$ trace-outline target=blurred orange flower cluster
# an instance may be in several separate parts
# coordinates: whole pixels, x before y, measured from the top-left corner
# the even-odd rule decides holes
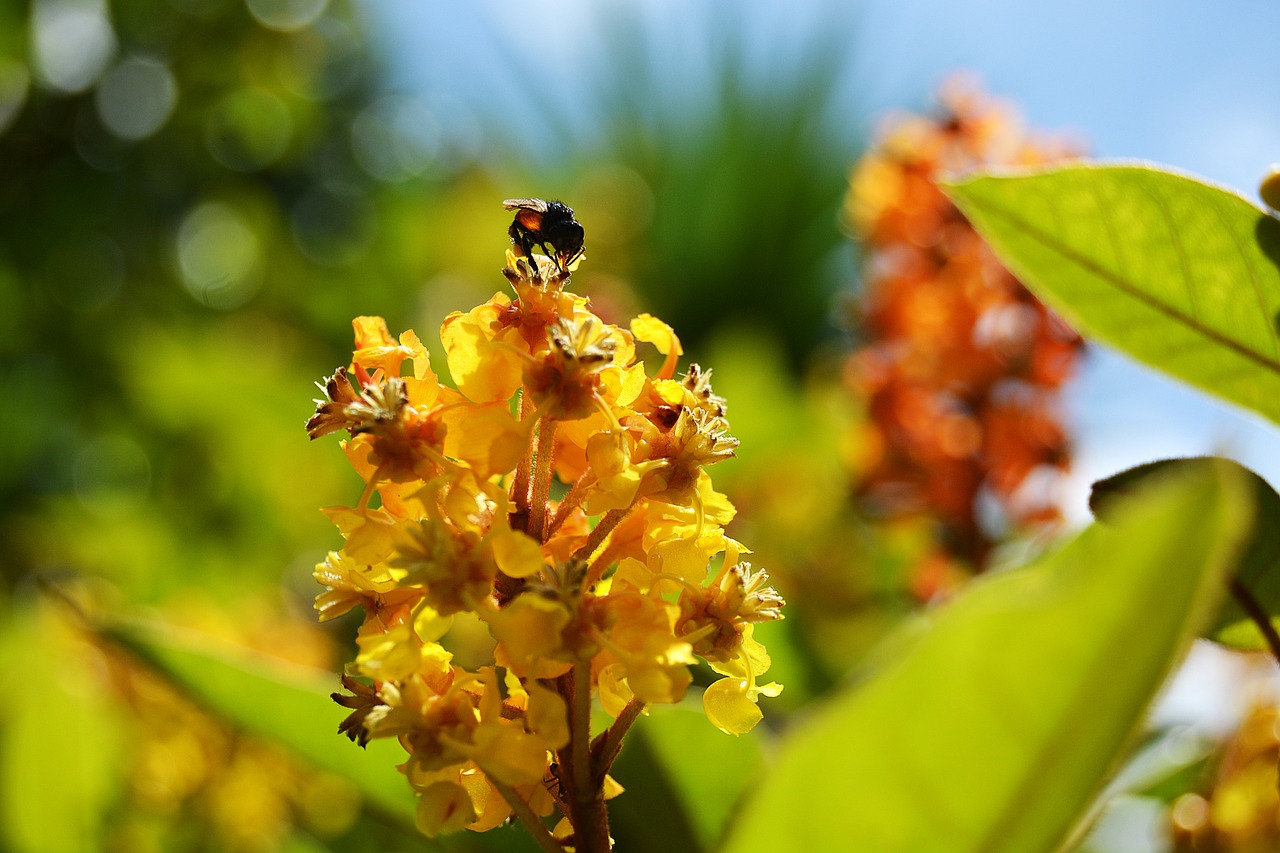
[[[681,344],[669,325],[643,314],[625,329],[605,323],[589,309],[587,299],[565,290],[570,273],[554,260],[522,252],[518,242],[503,271],[514,291],[446,318],[440,335],[456,389],[439,381],[417,336],[410,330],[393,339],[381,317],[357,317],[353,363],[330,376],[308,429],[312,437],[346,431],[343,450],[366,485],[356,506],[325,509],[347,541],[315,570],[326,589],[315,602],[323,620],[363,608],[358,651],[337,701],[352,710],[342,729],[355,741],[394,736],[410,755],[401,768],[419,795],[419,826],[425,833],[492,829],[515,815],[546,849],[608,850],[606,799],[621,790],[607,775],[624,733],[647,704],[679,702],[693,680],[689,667],[700,659],[721,676],[704,691],[704,709],[715,726],[734,734],[750,730],[761,717],[757,699],[778,694],[780,685],[760,682],[771,660],[752,635],[754,624],[781,618],[782,598],[740,557],[747,550],[724,533],[735,508],[712,486],[707,467],[735,453],[723,402],[696,364],[677,376]],[[460,667],[441,641],[458,613],[481,620],[495,641],[491,665]],[[589,722],[593,697],[616,721],[592,741]],[[636,355],[637,341],[655,346],[662,359],[651,376]],[[540,819],[553,814],[564,816],[549,835]]]
[[[939,177],[981,166],[1036,166],[1070,156],[1070,144],[1025,133],[1014,111],[958,77],[940,89],[940,116],[902,115],[890,117],[874,145],[855,168],[845,216],[864,246],[865,287],[853,322],[864,342],[847,363],[846,380],[870,410],[860,458],[855,465],[860,497],[873,514],[883,517],[932,516],[940,524],[942,548],[917,566],[916,593],[927,598],[970,571],[981,570],[1000,532],[979,509],[984,501],[997,510],[994,521],[1018,530],[1059,520],[1056,489],[1070,462],[1069,442],[1059,414],[1059,390],[1074,370],[1083,343],[999,264],[992,252],[937,187]]]

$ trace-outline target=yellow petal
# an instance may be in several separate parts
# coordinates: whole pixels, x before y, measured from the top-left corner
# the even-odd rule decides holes
[[[443,636],[453,624],[453,616],[442,616],[431,607],[421,604],[413,622],[414,633],[424,642],[433,642]]]
[[[604,799],[608,800],[618,796],[625,791],[624,787],[610,776],[606,775],[603,786],[603,793]]]
[[[543,556],[540,546],[534,539],[520,532],[511,530],[501,530],[491,536],[494,558],[500,570],[506,575],[516,578],[528,577],[537,573],[543,565]]]
[[[541,739],[546,749],[554,751],[568,744],[570,738],[566,703],[559,694],[544,687],[533,680],[529,680],[527,689],[529,698],[526,720],[529,729]]]
[[[625,668],[620,664],[611,664],[600,670],[597,680],[601,705],[605,712],[616,718],[621,714],[623,709],[635,695],[625,680]]]
[[[360,650],[355,661],[362,675],[381,681],[397,681],[405,679],[417,671],[422,660],[423,645],[413,633],[409,624],[403,623],[383,632],[375,622],[368,622],[358,631],[357,644]]]
[[[499,302],[492,300],[465,314],[456,312],[448,316],[442,325],[441,336],[451,374],[459,390],[474,402],[492,402],[509,400],[521,383],[523,363],[517,352],[507,345],[494,343],[493,329],[497,316]]]
[[[644,313],[631,320],[631,330],[637,339],[651,343],[666,357],[663,365],[658,374],[659,379],[669,379],[674,375],[679,356],[683,354],[682,346],[672,327],[652,315]]]
[[[501,609],[487,614],[485,618],[499,644],[495,652],[498,663],[509,667],[522,677],[554,677],[568,670],[568,662],[554,659],[563,654],[561,631],[569,623],[570,615],[564,604],[528,593],[519,596]]]
[[[355,345],[357,349],[361,349],[380,346],[393,346],[395,342],[388,329],[385,319],[380,316],[372,315],[363,315],[354,318],[352,323],[355,335]]]
[[[343,553],[356,564],[371,565],[383,562],[393,553],[400,521],[382,509],[361,511],[346,507],[328,507],[321,510],[339,529],[347,539]]]
[[[460,773],[460,784],[469,792],[477,818],[465,828],[475,832],[484,832],[502,825],[510,815],[511,811],[509,805],[483,773],[472,765]]]
[[[511,785],[521,785],[539,782],[545,775],[547,751],[541,738],[523,731],[514,725],[494,721],[482,723],[475,731],[473,744],[468,754],[484,772],[498,781]]]
[[[460,831],[477,818],[470,796],[467,791],[457,784],[450,782],[438,782],[429,786],[421,793],[416,812],[416,824],[419,830],[429,837],[434,837],[439,834]]]
[[[445,454],[468,463],[482,478],[511,471],[519,461],[525,450],[532,419],[526,424],[519,423],[510,413],[504,398],[502,402],[475,406],[464,404],[448,408],[440,415],[447,428],[444,446]]]
[[[725,732],[736,736],[751,731],[764,715],[748,695],[748,680],[739,678],[726,678],[715,682],[706,688],[703,699],[704,703],[704,711],[713,725]]]
[[[353,320],[357,348],[353,354],[353,362],[371,371],[380,369],[388,376],[399,376],[402,362],[406,359],[413,359],[415,364],[415,375],[419,375],[420,362],[426,362],[427,354],[416,334],[411,331],[402,334],[399,344],[392,338],[383,318],[375,316],[361,316]]]

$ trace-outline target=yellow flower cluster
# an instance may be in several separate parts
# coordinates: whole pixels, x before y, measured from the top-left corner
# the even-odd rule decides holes
[[[412,330],[393,338],[381,317],[356,318],[353,363],[330,376],[307,430],[313,438],[345,430],[344,452],[366,485],[356,506],[325,509],[346,540],[314,573],[325,589],[315,604],[324,621],[361,606],[365,616],[339,702],[352,710],[342,729],[355,741],[395,736],[410,755],[402,770],[420,796],[419,825],[425,832],[492,829],[514,815],[528,824],[558,812],[555,840],[597,850],[604,799],[622,790],[606,775],[626,729],[647,704],[680,702],[692,680],[690,668],[699,658],[722,677],[704,691],[704,708],[713,725],[732,734],[747,732],[761,719],[757,698],[778,695],[781,685],[761,682],[770,658],[752,634],[755,623],[781,618],[782,598],[740,557],[747,550],[723,532],[735,509],[713,486],[705,467],[734,455],[724,404],[696,364],[677,376],[681,344],[668,324],[646,314],[625,329],[601,321],[582,297],[565,290],[570,273],[548,258],[509,251],[504,272],[513,290],[445,320],[440,334],[456,389],[441,383]],[[465,611],[484,621],[495,641],[492,666],[460,667],[441,643],[454,615]],[[588,713],[596,699],[616,723],[592,741]],[[637,357],[637,341],[654,346],[663,358],[654,376]]]

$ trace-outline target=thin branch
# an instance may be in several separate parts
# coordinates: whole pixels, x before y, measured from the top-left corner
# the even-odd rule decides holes
[[[578,662],[573,669],[573,701],[570,731],[572,740],[573,782],[575,846],[584,853],[609,853],[608,817],[603,796],[603,777],[597,782],[591,771],[590,715],[591,699],[591,670],[589,662]]]
[[[548,853],[564,853],[564,848],[559,844],[532,810],[526,801],[521,798],[514,788],[499,781],[490,774],[486,774],[494,788],[500,793],[510,806],[521,823],[532,836],[540,848]]]
[[[524,532],[528,530],[530,506],[530,473],[532,468],[535,438],[533,429],[530,429],[528,445],[515,470],[510,495],[514,507],[510,515],[511,528]],[[534,407],[526,391],[521,390],[520,418],[522,422],[532,415]]]
[[[1274,659],[1280,664],[1280,636],[1271,620],[1270,616],[1261,605],[1234,575],[1229,582],[1229,590],[1236,601],[1258,628],[1264,639]]]
[[[593,476],[590,467],[581,474],[561,501],[554,516],[547,525],[544,538],[549,539],[567,519],[574,509],[580,505],[585,497],[585,484],[589,477]]]
[[[572,769],[576,791],[581,799],[583,792],[589,792],[593,786],[590,770],[589,752],[590,742],[590,664],[580,662],[573,667],[573,697],[571,733],[572,732],[573,765]]]
[[[644,710],[645,703],[633,698],[624,707],[608,730],[597,737],[592,745],[592,754],[595,771],[602,784],[621,748],[622,741],[631,726]]]
[[[604,516],[592,531],[586,543],[573,554],[573,560],[588,560],[630,511],[631,507],[610,511]]]
[[[546,538],[544,532],[551,480],[553,475],[553,461],[554,441],[557,422],[544,416],[539,422],[532,488],[533,492],[530,513],[529,534],[542,543]]]
[[[583,584],[583,589],[589,589],[600,580],[606,570],[613,563],[621,547],[619,544],[611,541],[607,546],[599,551],[593,561],[588,565]]]

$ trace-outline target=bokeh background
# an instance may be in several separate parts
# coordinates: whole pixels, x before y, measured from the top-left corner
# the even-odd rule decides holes
[[[1280,7],[1268,2],[864,2],[481,2],[461,4],[391,0],[34,0],[0,5],[0,369],[0,611],[8,659],[0,721],[0,847],[16,850],[412,850],[421,842],[363,812],[350,790],[205,715],[129,656],[94,647],[38,587],[52,585],[102,613],[147,614],[318,668],[339,666],[354,627],[313,625],[311,568],[337,540],[317,507],[353,501],[353,480],[336,450],[307,442],[303,430],[317,380],[348,358],[353,315],[383,314],[393,330],[415,327],[430,348],[442,317],[503,289],[504,197],[551,196],[571,203],[588,230],[588,258],[574,282],[613,321],[648,310],[676,327],[691,358],[713,367],[743,449],[717,480],[743,509],[738,530],[793,601],[774,669],[787,685],[775,726],[835,685],[902,614],[924,603],[913,567],[930,551],[932,526],[887,524],[860,504],[856,476],[866,406],[841,378],[855,346],[866,249],[853,239],[845,206],[852,173],[889,110],[929,111],[938,85],[958,68],[974,72],[1034,127],[1059,132],[1078,152],[1164,162],[1248,191],[1280,152],[1280,79],[1273,71]],[[1226,452],[1280,483],[1275,430],[1093,347],[1066,388],[1059,415],[1074,445],[1072,471],[1057,493],[1067,524],[1084,522],[1090,481],[1157,456]],[[1259,692],[1253,663],[1201,648],[1161,706],[1154,728],[1195,724],[1200,742],[1230,735]],[[1167,850],[1169,789],[1115,808],[1093,841],[1094,850]],[[660,744],[631,750],[634,808],[665,807]],[[1201,768],[1208,748],[1187,748],[1179,766]],[[616,835],[644,831],[620,814]]]

